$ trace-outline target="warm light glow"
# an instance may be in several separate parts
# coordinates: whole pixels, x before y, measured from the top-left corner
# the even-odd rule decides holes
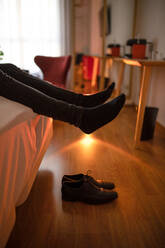
[[[123,62],[129,65],[137,66],[141,67],[141,64],[136,60],[134,60],[124,59]]]
[[[116,151],[119,154],[123,156],[125,156],[129,159],[134,161],[138,164],[141,165],[146,166],[148,170],[153,170],[153,168],[148,166],[148,164],[144,162],[139,158],[131,154],[123,149],[112,144],[98,139],[96,139],[96,143],[97,142],[111,149],[112,150]]]
[[[82,145],[86,146],[90,146],[94,141],[94,139],[89,135],[85,135],[80,142]]]

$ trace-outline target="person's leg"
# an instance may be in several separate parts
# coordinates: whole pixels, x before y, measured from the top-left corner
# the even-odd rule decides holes
[[[40,91],[35,89],[16,80],[6,74],[0,70],[0,95],[14,101],[18,102],[31,108],[35,112],[39,114],[51,117],[56,120],[60,120],[74,125],[80,128],[84,132],[89,134],[93,132],[97,129],[103,126],[114,119],[118,114],[122,108],[124,104],[125,100],[125,95],[123,94],[111,101],[106,104],[100,105],[97,107],[89,108],[77,106],[64,102],[48,96]]]
[[[89,107],[94,107],[103,103],[110,97],[114,88],[115,84],[116,83],[112,83],[108,88],[101,92],[91,95],[84,95],[75,93],[71,91],[60,88],[45,81],[31,75],[23,71],[14,65],[12,64],[0,64],[0,69],[7,74],[12,77],[23,83],[32,87],[39,90],[45,94],[49,96],[78,106]]]

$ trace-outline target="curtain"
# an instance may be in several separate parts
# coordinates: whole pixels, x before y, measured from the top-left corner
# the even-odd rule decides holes
[[[72,31],[71,22],[72,4],[72,0],[61,0],[60,3],[60,9],[61,17],[60,15],[61,35],[61,52],[63,55],[67,54],[71,54],[72,49],[71,40],[72,37],[71,36]]]
[[[4,63],[13,63],[18,66],[33,72],[37,67],[34,62],[34,57],[37,55],[53,56],[57,56],[64,55],[66,52],[66,36],[64,35],[65,31],[65,17],[64,12],[68,10],[64,9],[65,5],[65,1],[70,2],[67,0],[0,0],[0,47],[4,54],[4,59],[1,61]]]

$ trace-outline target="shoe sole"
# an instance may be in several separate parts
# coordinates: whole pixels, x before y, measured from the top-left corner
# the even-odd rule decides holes
[[[66,197],[62,196],[62,200],[67,201],[77,202],[75,201],[83,202],[89,204],[93,204],[97,205],[107,203],[112,201],[118,198],[118,195],[117,195],[115,196],[110,199],[101,200],[91,199],[92,198],[88,199],[87,198],[85,199],[79,199]]]

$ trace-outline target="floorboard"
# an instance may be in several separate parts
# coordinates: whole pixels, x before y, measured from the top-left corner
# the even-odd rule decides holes
[[[148,141],[144,141],[140,149],[134,149],[133,142],[137,112],[131,107],[125,107],[117,118],[109,124],[89,136],[83,134],[79,129],[62,122],[54,121],[54,135],[52,141],[44,158],[31,192],[26,202],[21,206],[17,208],[17,220],[14,228],[6,248],[18,247],[23,248],[63,248],[67,247],[78,248],[165,248],[165,129],[159,125],[156,126],[154,139]],[[110,203],[101,205],[90,205],[79,202],[65,202],[61,200],[61,179],[64,174],[86,173],[90,169],[94,177],[115,182],[118,199]]]

